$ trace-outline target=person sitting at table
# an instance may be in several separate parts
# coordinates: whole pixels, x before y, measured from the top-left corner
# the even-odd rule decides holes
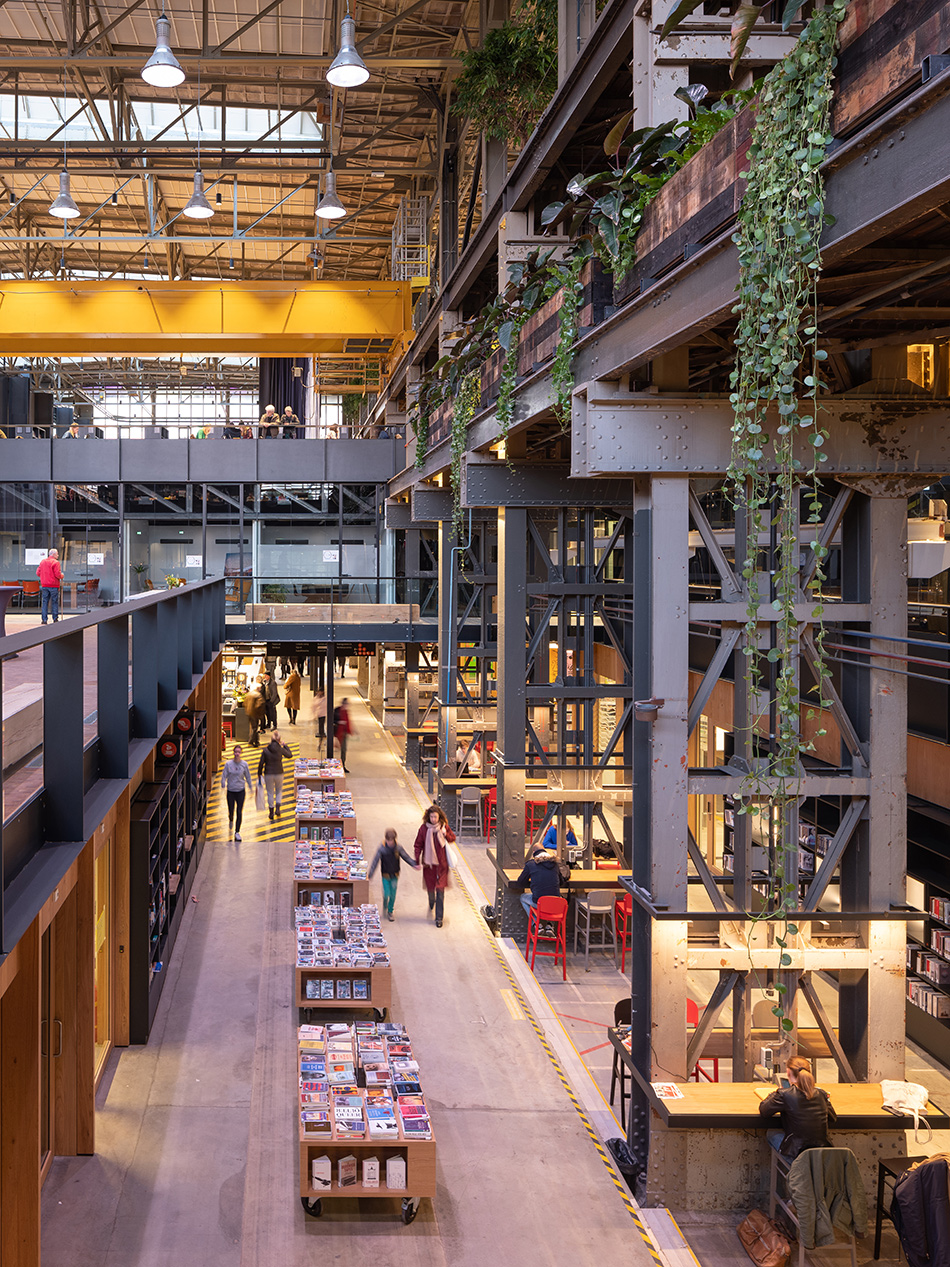
[[[791,1086],[774,1090],[759,1104],[759,1112],[765,1118],[781,1115],[782,1127],[768,1130],[766,1134],[769,1145],[790,1161],[806,1149],[831,1147],[828,1130],[836,1123],[836,1114],[827,1092],[817,1087],[809,1061],[801,1056],[794,1056],[786,1063],[786,1072]]]
[[[519,897],[526,914],[530,915],[531,908],[536,907],[540,897],[560,897],[560,878],[556,855],[539,846],[534,849],[532,857],[527,860],[521,873],[514,883],[514,887],[530,889]]]
[[[480,760],[477,749],[473,747],[466,760],[467,745],[460,739],[457,745],[456,754],[457,772],[459,777],[477,777],[480,773]]]
[[[549,826],[541,842],[542,848],[556,852],[558,847],[558,826],[555,819]],[[575,849],[579,847],[575,834],[568,819],[566,823],[565,840],[567,847]]]

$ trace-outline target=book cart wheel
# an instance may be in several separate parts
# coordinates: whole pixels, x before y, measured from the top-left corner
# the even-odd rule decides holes
[[[404,1198],[402,1201],[402,1217],[404,1224],[408,1225],[413,1222],[418,1212],[421,1198]]]
[[[322,1199],[312,1199],[305,1197],[301,1197],[301,1203],[305,1212],[313,1217],[322,1217]]]
[[[386,1020],[388,1012],[387,1008],[380,1009],[375,1007],[374,1012],[377,1021],[382,1021]]]

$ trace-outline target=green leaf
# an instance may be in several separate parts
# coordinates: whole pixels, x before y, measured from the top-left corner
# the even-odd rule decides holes
[[[797,15],[803,7],[804,0],[788,0],[782,14],[782,22],[783,28],[787,30],[790,25],[795,21]]]
[[[660,33],[659,39],[663,40],[679,26],[683,20],[691,14],[701,4],[703,0],[681,0],[668,16]]]
[[[786,1032],[792,1031],[794,1027],[793,1021],[787,1017],[783,1017],[780,1022],[782,1030]]]
[[[498,343],[507,355],[510,349],[512,336],[514,332],[514,322],[510,320],[503,323],[498,330]]]
[[[786,953],[783,953],[780,958],[780,967],[787,967],[791,966],[792,960],[790,955]]]
[[[565,209],[568,204],[562,201],[549,204],[542,210],[540,222],[542,227],[546,227],[554,223]]]
[[[613,157],[619,151],[628,128],[634,116],[635,110],[630,110],[623,115],[611,128],[605,137],[603,146],[605,154],[609,157]]]
[[[731,28],[730,57],[732,77],[736,76],[741,58],[747,45],[754,25],[763,10],[764,6],[748,3],[741,3],[735,13]]]

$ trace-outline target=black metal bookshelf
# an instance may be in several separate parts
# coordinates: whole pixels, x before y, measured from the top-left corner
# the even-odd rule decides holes
[[[130,809],[130,1038],[133,1043],[147,1042],[164,983],[168,958],[171,954],[204,845],[206,827],[207,783],[207,742],[205,713],[190,713],[191,729],[160,740],[153,781],[140,786]]]

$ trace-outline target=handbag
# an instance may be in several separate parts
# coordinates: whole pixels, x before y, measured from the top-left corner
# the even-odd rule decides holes
[[[262,780],[258,779],[255,790],[255,806],[258,811],[263,811],[266,806],[265,790]]]
[[[750,1259],[759,1267],[786,1267],[790,1257],[790,1247],[789,1242],[776,1223],[760,1210],[752,1210],[738,1226],[737,1233],[739,1239]]]
[[[928,1142],[932,1139],[933,1131],[925,1115],[929,1097],[927,1089],[923,1085],[911,1082],[884,1079],[881,1084],[884,1109],[899,1116],[912,1116],[914,1120],[915,1143]],[[919,1135],[921,1124],[928,1130],[925,1139],[921,1140]]]

